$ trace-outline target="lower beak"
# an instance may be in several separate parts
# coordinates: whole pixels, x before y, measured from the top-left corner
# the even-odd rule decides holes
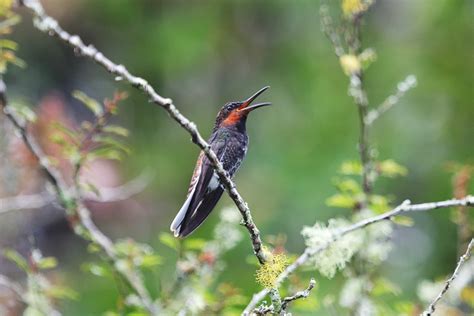
[[[244,110],[249,112],[259,107],[268,106],[272,104],[268,102],[259,103],[251,106],[249,105],[261,94],[269,88],[271,87],[267,86],[258,91],[242,103],[242,104],[239,109],[243,111]]]

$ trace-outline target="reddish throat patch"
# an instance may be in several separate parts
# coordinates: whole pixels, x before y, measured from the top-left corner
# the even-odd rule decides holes
[[[222,125],[227,126],[229,126],[237,124],[240,120],[242,116],[242,113],[237,110],[235,110],[231,112],[225,120],[223,120]]]

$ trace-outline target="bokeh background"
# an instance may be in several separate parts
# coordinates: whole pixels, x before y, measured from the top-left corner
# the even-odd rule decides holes
[[[204,135],[209,135],[218,109],[227,101],[242,100],[266,84],[272,87],[260,99],[274,103],[273,107],[254,112],[248,123],[250,143],[249,153],[236,179],[239,190],[250,205],[255,219],[264,236],[285,234],[289,251],[299,253],[304,246],[300,231],[303,226],[349,214],[347,210],[327,207],[324,201],[335,192],[332,182],[342,161],[357,159],[358,120],[356,109],[347,93],[347,81],[329,43],[320,30],[319,2],[314,0],[284,1],[251,1],[49,0],[43,2],[48,12],[59,20],[66,30],[80,35],[86,43],[92,43],[115,62],[125,64],[131,72],[147,79],[163,96],[172,98],[179,109],[196,123]],[[408,198],[413,202],[441,200],[452,197],[451,173],[447,169],[448,162],[473,163],[474,156],[474,2],[467,0],[381,0],[371,9],[363,26],[363,44],[376,50],[379,59],[368,70],[366,78],[368,95],[372,105],[376,105],[395,90],[396,84],[410,73],[418,78],[418,86],[404,97],[400,103],[376,123],[370,139],[380,159],[392,158],[409,169],[408,176],[392,180],[382,179],[376,183],[375,192],[392,195],[394,204]],[[68,47],[34,29],[29,14],[23,11],[23,21],[12,36],[20,45],[19,55],[29,66],[25,69],[11,68],[6,78],[12,101],[51,109],[51,113],[76,123],[91,117],[71,96],[72,90],[79,89],[98,99],[112,96],[115,90],[128,91],[130,96],[121,106],[117,121],[131,130],[129,142],[133,152],[122,164],[97,165],[92,176],[105,185],[117,185],[135,177],[144,171],[153,175],[153,180],[143,192],[124,203],[110,203],[93,207],[98,224],[114,239],[128,236],[152,244],[165,261],[160,268],[163,283],[174,270],[176,255],[157,241],[159,233],[166,230],[183,201],[199,149],[190,143],[190,138],[162,109],[149,104],[143,94],[114,79],[91,61],[76,57]],[[81,295],[81,300],[65,305],[67,315],[99,314],[115,303],[116,292],[111,284],[82,272],[79,264],[89,258],[83,243],[72,236],[57,210],[43,209],[5,214],[0,218],[1,246],[22,244],[33,231],[40,237],[45,254],[58,256],[63,276]],[[450,220],[449,209],[415,215],[415,227],[397,229],[394,238],[396,246],[384,266],[384,274],[403,288],[402,297],[413,298],[420,280],[447,274],[456,262],[456,226]],[[254,266],[247,263],[250,246],[246,239],[226,257],[228,270],[220,278],[242,288],[247,297],[259,288],[254,279]],[[20,181],[12,181],[15,161],[2,154],[4,165],[0,181],[4,196],[33,190],[37,175],[31,171]],[[218,218],[215,213],[194,235],[209,238]],[[338,278],[328,281],[318,277],[321,291],[328,292],[342,281]],[[217,208],[233,204],[225,195]],[[160,275],[148,279],[152,288]]]

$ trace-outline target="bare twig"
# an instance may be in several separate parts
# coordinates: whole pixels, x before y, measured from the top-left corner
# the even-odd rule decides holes
[[[4,287],[8,289],[14,293],[18,298],[20,301],[24,302],[25,300],[24,295],[26,291],[17,283],[11,280],[7,277],[3,275],[0,275],[0,287]]]
[[[332,241],[316,249],[306,248],[302,254],[280,274],[276,281],[277,286],[280,284],[301,266],[307,262],[311,257],[323,251],[345,235],[371,225],[385,220],[389,220],[398,215],[404,213],[428,211],[443,208],[447,208],[455,206],[465,206],[474,207],[474,196],[470,195],[462,199],[454,199],[436,202],[432,202],[419,204],[411,204],[408,199],[390,211],[358,222],[345,228],[339,229],[334,235]],[[244,311],[242,315],[250,315],[251,312],[260,301],[264,299],[269,292],[268,288],[263,290],[253,295],[252,299]]]
[[[0,76],[0,106],[7,117],[21,136],[25,144],[30,150],[33,155],[38,159],[40,169],[45,173],[47,179],[52,185],[58,197],[59,202],[71,218],[77,215],[81,225],[77,225],[74,227],[77,234],[98,244],[104,252],[112,261],[116,262],[118,258],[113,242],[101,232],[91,219],[89,210],[84,206],[79,196],[70,190],[63,180],[62,176],[56,168],[49,163],[47,157],[27,130],[11,111],[7,105],[6,88],[2,78]],[[151,314],[156,315],[156,308],[151,299],[142,281],[136,271],[132,269],[120,269],[119,271],[124,278],[131,286]]]
[[[106,203],[124,201],[141,192],[147,187],[151,180],[151,176],[147,173],[143,173],[136,178],[122,185],[115,187],[98,187],[99,195],[87,191],[84,196],[84,199],[88,201]],[[56,201],[56,197],[52,194],[45,190],[45,191],[36,194],[20,195],[10,197],[0,198],[0,214],[2,214],[14,211],[28,209],[38,209],[51,204]]]
[[[465,253],[460,257],[455,269],[453,273],[450,278],[446,280],[445,284],[442,290],[428,307],[420,316],[430,316],[434,313],[436,308],[436,304],[439,302],[449,289],[452,283],[456,278],[462,266],[468,258],[469,258],[474,247],[474,237],[470,242],[467,248]]]
[[[254,253],[261,264],[265,263],[265,257],[262,248],[262,243],[259,231],[252,218],[250,210],[247,204],[238,192],[234,183],[225,170],[215,154],[199,132],[195,124],[179,112],[171,99],[160,96],[150,84],[145,79],[133,75],[122,65],[116,64],[91,45],[85,45],[79,36],[70,34],[61,28],[57,21],[46,14],[41,4],[38,0],[23,0],[22,4],[32,12],[35,16],[35,24],[36,28],[45,33],[56,37],[73,48],[76,54],[91,59],[104,68],[110,73],[116,76],[116,80],[123,80],[138,89],[142,91],[149,97],[151,102],[165,109],[170,116],[184,129],[190,134],[193,142],[202,149],[210,161],[212,165],[229,195],[238,208],[243,218],[243,223],[250,235]]]
[[[11,197],[0,198],[0,214],[8,213],[13,211],[29,209],[38,209],[50,204],[51,203],[56,200],[56,197],[44,190],[43,192],[35,194],[24,194]]]
[[[337,57],[342,57],[345,53],[343,46],[342,46],[340,37],[335,28],[334,29],[334,24],[331,16],[330,15],[328,6],[325,4],[320,6],[320,19],[321,27],[324,33],[333,45],[334,51]]]
[[[315,278],[311,278],[309,285],[305,290],[301,291],[298,292],[291,296],[287,297],[285,297],[282,301],[282,310],[286,310],[289,303],[296,300],[301,299],[307,298],[310,294],[311,290],[312,291],[316,284]]]
[[[415,87],[417,83],[416,77],[413,75],[409,75],[402,81],[397,84],[397,88],[396,92],[388,97],[375,109],[370,111],[367,115],[365,119],[365,124],[370,125],[374,123],[379,117],[389,110],[400,101],[400,99],[404,96],[406,92]]]

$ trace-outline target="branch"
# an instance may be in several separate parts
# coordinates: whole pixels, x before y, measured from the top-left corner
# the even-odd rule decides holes
[[[465,253],[460,257],[456,267],[453,273],[450,278],[446,281],[444,287],[434,300],[428,307],[420,316],[431,316],[435,311],[436,304],[439,302],[449,289],[452,283],[456,278],[462,266],[467,260],[469,258],[474,247],[474,237],[470,242]]]
[[[47,178],[54,188],[60,203],[64,208],[68,214],[73,225],[75,233],[86,239],[96,243],[100,246],[106,255],[114,262],[118,261],[118,257],[113,243],[107,236],[103,234],[90,218],[90,213],[78,196],[71,193],[58,170],[50,164],[46,155],[38,145],[33,137],[31,137],[26,128],[16,117],[7,106],[6,87],[0,76],[0,106],[8,119],[13,125],[22,138],[25,144],[38,161],[40,169],[44,172]],[[155,307],[143,283],[135,270],[129,269],[128,270],[120,269],[118,271],[131,286],[151,314],[156,315]],[[78,225],[74,220],[74,216],[78,216],[79,221],[82,226]]]
[[[370,125],[374,123],[379,117],[396,105],[405,94],[407,92],[412,88],[416,87],[417,83],[417,78],[413,75],[409,75],[402,81],[397,84],[397,88],[396,92],[388,97],[375,109],[370,111],[367,115],[365,119],[365,124]]]
[[[333,45],[334,51],[337,57],[342,57],[345,53],[344,48],[343,48],[339,34],[335,30],[332,18],[329,13],[329,9],[326,3],[320,7],[320,13],[321,27],[323,32]]]
[[[103,187],[98,189],[100,193],[98,196],[87,191],[84,199],[88,201],[104,203],[124,201],[141,192],[147,187],[151,180],[151,176],[145,172],[134,179],[122,185],[115,187]],[[19,195],[11,197],[0,198],[0,215],[6,213],[19,210],[30,209],[38,209],[50,204],[56,200],[56,197],[47,191],[40,192],[42,193],[23,195]]]
[[[221,182],[224,186],[230,197],[234,202],[238,208],[243,218],[243,223],[249,232],[252,243],[254,253],[261,264],[265,263],[265,257],[262,248],[262,243],[259,230],[253,221],[251,213],[247,204],[238,192],[234,183],[225,170],[215,154],[199,132],[195,124],[179,112],[171,99],[160,96],[150,84],[144,79],[131,74],[123,65],[116,64],[91,45],[85,45],[79,36],[70,34],[61,28],[57,21],[46,14],[41,4],[38,0],[23,0],[22,3],[25,7],[31,10],[35,17],[34,23],[36,28],[45,33],[56,37],[73,48],[74,52],[80,56],[86,57],[92,60],[104,68],[110,73],[116,76],[116,80],[123,80],[141,91],[148,96],[151,102],[165,109],[170,116],[174,120],[191,135],[192,141],[201,148],[210,161]]]
[[[25,298],[24,295],[25,291],[20,285],[15,282],[11,281],[8,277],[5,276],[0,274],[0,287],[4,287],[8,289],[14,293],[19,299],[20,301],[25,302]]]
[[[338,230],[333,236],[333,240],[325,245],[315,249],[306,248],[302,254],[290,265],[284,270],[276,280],[276,286],[280,284],[313,256],[325,250],[335,242],[345,235],[384,220],[390,220],[394,217],[403,213],[430,211],[441,208],[446,208],[458,206],[474,207],[474,196],[470,195],[462,199],[454,199],[442,201],[417,204],[410,204],[410,200],[406,200],[395,208],[383,214],[362,220],[354,224]],[[269,291],[269,289],[263,289],[263,290],[253,295],[252,299],[243,312],[243,315],[250,315],[251,312],[259,302],[265,298]]]
[[[291,296],[287,297],[286,297],[281,301],[283,301],[282,306],[282,310],[286,310],[289,303],[296,300],[301,299],[307,298],[310,294],[311,290],[312,291],[316,284],[315,278],[311,278],[309,285],[305,290],[301,291],[298,292]]]

